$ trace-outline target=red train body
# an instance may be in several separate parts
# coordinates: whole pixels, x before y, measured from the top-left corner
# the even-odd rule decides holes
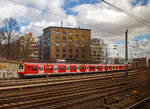
[[[44,75],[61,74],[78,73],[86,73],[99,72],[114,71],[118,71],[126,69],[124,65],[112,65],[96,64],[69,64],[59,63],[61,64],[57,63],[21,63],[17,65],[19,66],[18,67],[17,72],[20,78],[21,77],[27,76]],[[130,66],[129,67],[130,69]]]

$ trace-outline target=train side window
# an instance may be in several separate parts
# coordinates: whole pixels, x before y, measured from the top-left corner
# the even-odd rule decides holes
[[[65,66],[59,66],[59,70],[65,70]]]
[[[75,70],[77,68],[75,66],[71,66],[71,70]]]
[[[30,70],[30,66],[28,66],[28,70]]]
[[[95,67],[94,66],[90,66],[89,69],[95,69]]]
[[[35,66],[33,66],[33,70],[36,71],[37,69],[37,67]]]
[[[81,66],[78,68],[83,69],[83,67]]]
[[[101,66],[97,66],[97,69],[102,69],[102,67]]]
[[[53,70],[53,67],[51,66],[50,65],[49,70]]]
[[[45,70],[48,71],[48,67],[45,67]]]

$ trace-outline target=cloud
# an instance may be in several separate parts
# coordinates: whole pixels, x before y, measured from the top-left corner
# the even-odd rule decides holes
[[[24,17],[23,23],[24,22],[28,24],[29,25],[23,25],[21,29],[23,33],[24,32],[34,32],[35,35],[39,35],[42,34],[42,30],[47,27],[50,26],[59,26],[61,25],[61,21],[63,21],[64,26],[75,27],[75,26],[79,26],[82,28],[88,28],[92,29],[92,38],[93,38],[97,37],[102,39],[109,44],[108,48],[111,48],[114,43],[115,42],[124,40],[125,32],[127,28],[129,30],[128,34],[129,38],[131,41],[134,37],[150,33],[149,27],[146,26],[134,20],[123,13],[106,4],[100,0],[95,0],[96,2],[95,3],[91,3],[87,1],[82,3],[78,0],[69,0],[67,4],[65,0],[26,0],[22,1],[18,0],[12,0],[20,3],[24,5],[20,5],[15,3],[16,2],[12,2],[9,0],[1,0],[0,3],[0,16],[3,18],[10,17],[14,17],[18,19],[22,17]],[[113,4],[118,7],[136,15],[150,22],[150,2],[148,1],[145,6],[137,5],[135,6],[131,4],[137,1],[135,0],[120,0],[122,1],[114,0],[105,0],[107,1],[112,4]],[[72,2],[76,2],[76,5],[71,5],[70,3]],[[68,10],[72,11],[72,13],[68,14],[67,13]],[[67,7],[67,11],[63,7],[63,6]],[[71,6],[66,6],[69,4]],[[78,13],[76,14],[73,13]],[[123,47],[122,50],[124,49]]]

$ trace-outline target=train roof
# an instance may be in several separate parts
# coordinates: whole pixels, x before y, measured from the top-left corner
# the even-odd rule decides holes
[[[109,65],[107,66],[111,65],[115,65],[119,66],[120,65],[125,65],[123,64],[86,64],[80,63],[82,64],[76,63],[33,63],[23,62],[18,64],[24,64],[33,65],[37,65],[46,64],[44,65],[49,64],[49,65],[52,64],[59,65],[57,64],[65,65],[63,64],[67,65],[71,64],[72,65]]]

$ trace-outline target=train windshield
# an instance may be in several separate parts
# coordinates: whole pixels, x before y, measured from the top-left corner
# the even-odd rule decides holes
[[[24,65],[23,64],[19,64],[18,69],[19,72],[24,72]]]
[[[24,69],[24,65],[22,64],[20,64],[19,67],[20,70]]]

